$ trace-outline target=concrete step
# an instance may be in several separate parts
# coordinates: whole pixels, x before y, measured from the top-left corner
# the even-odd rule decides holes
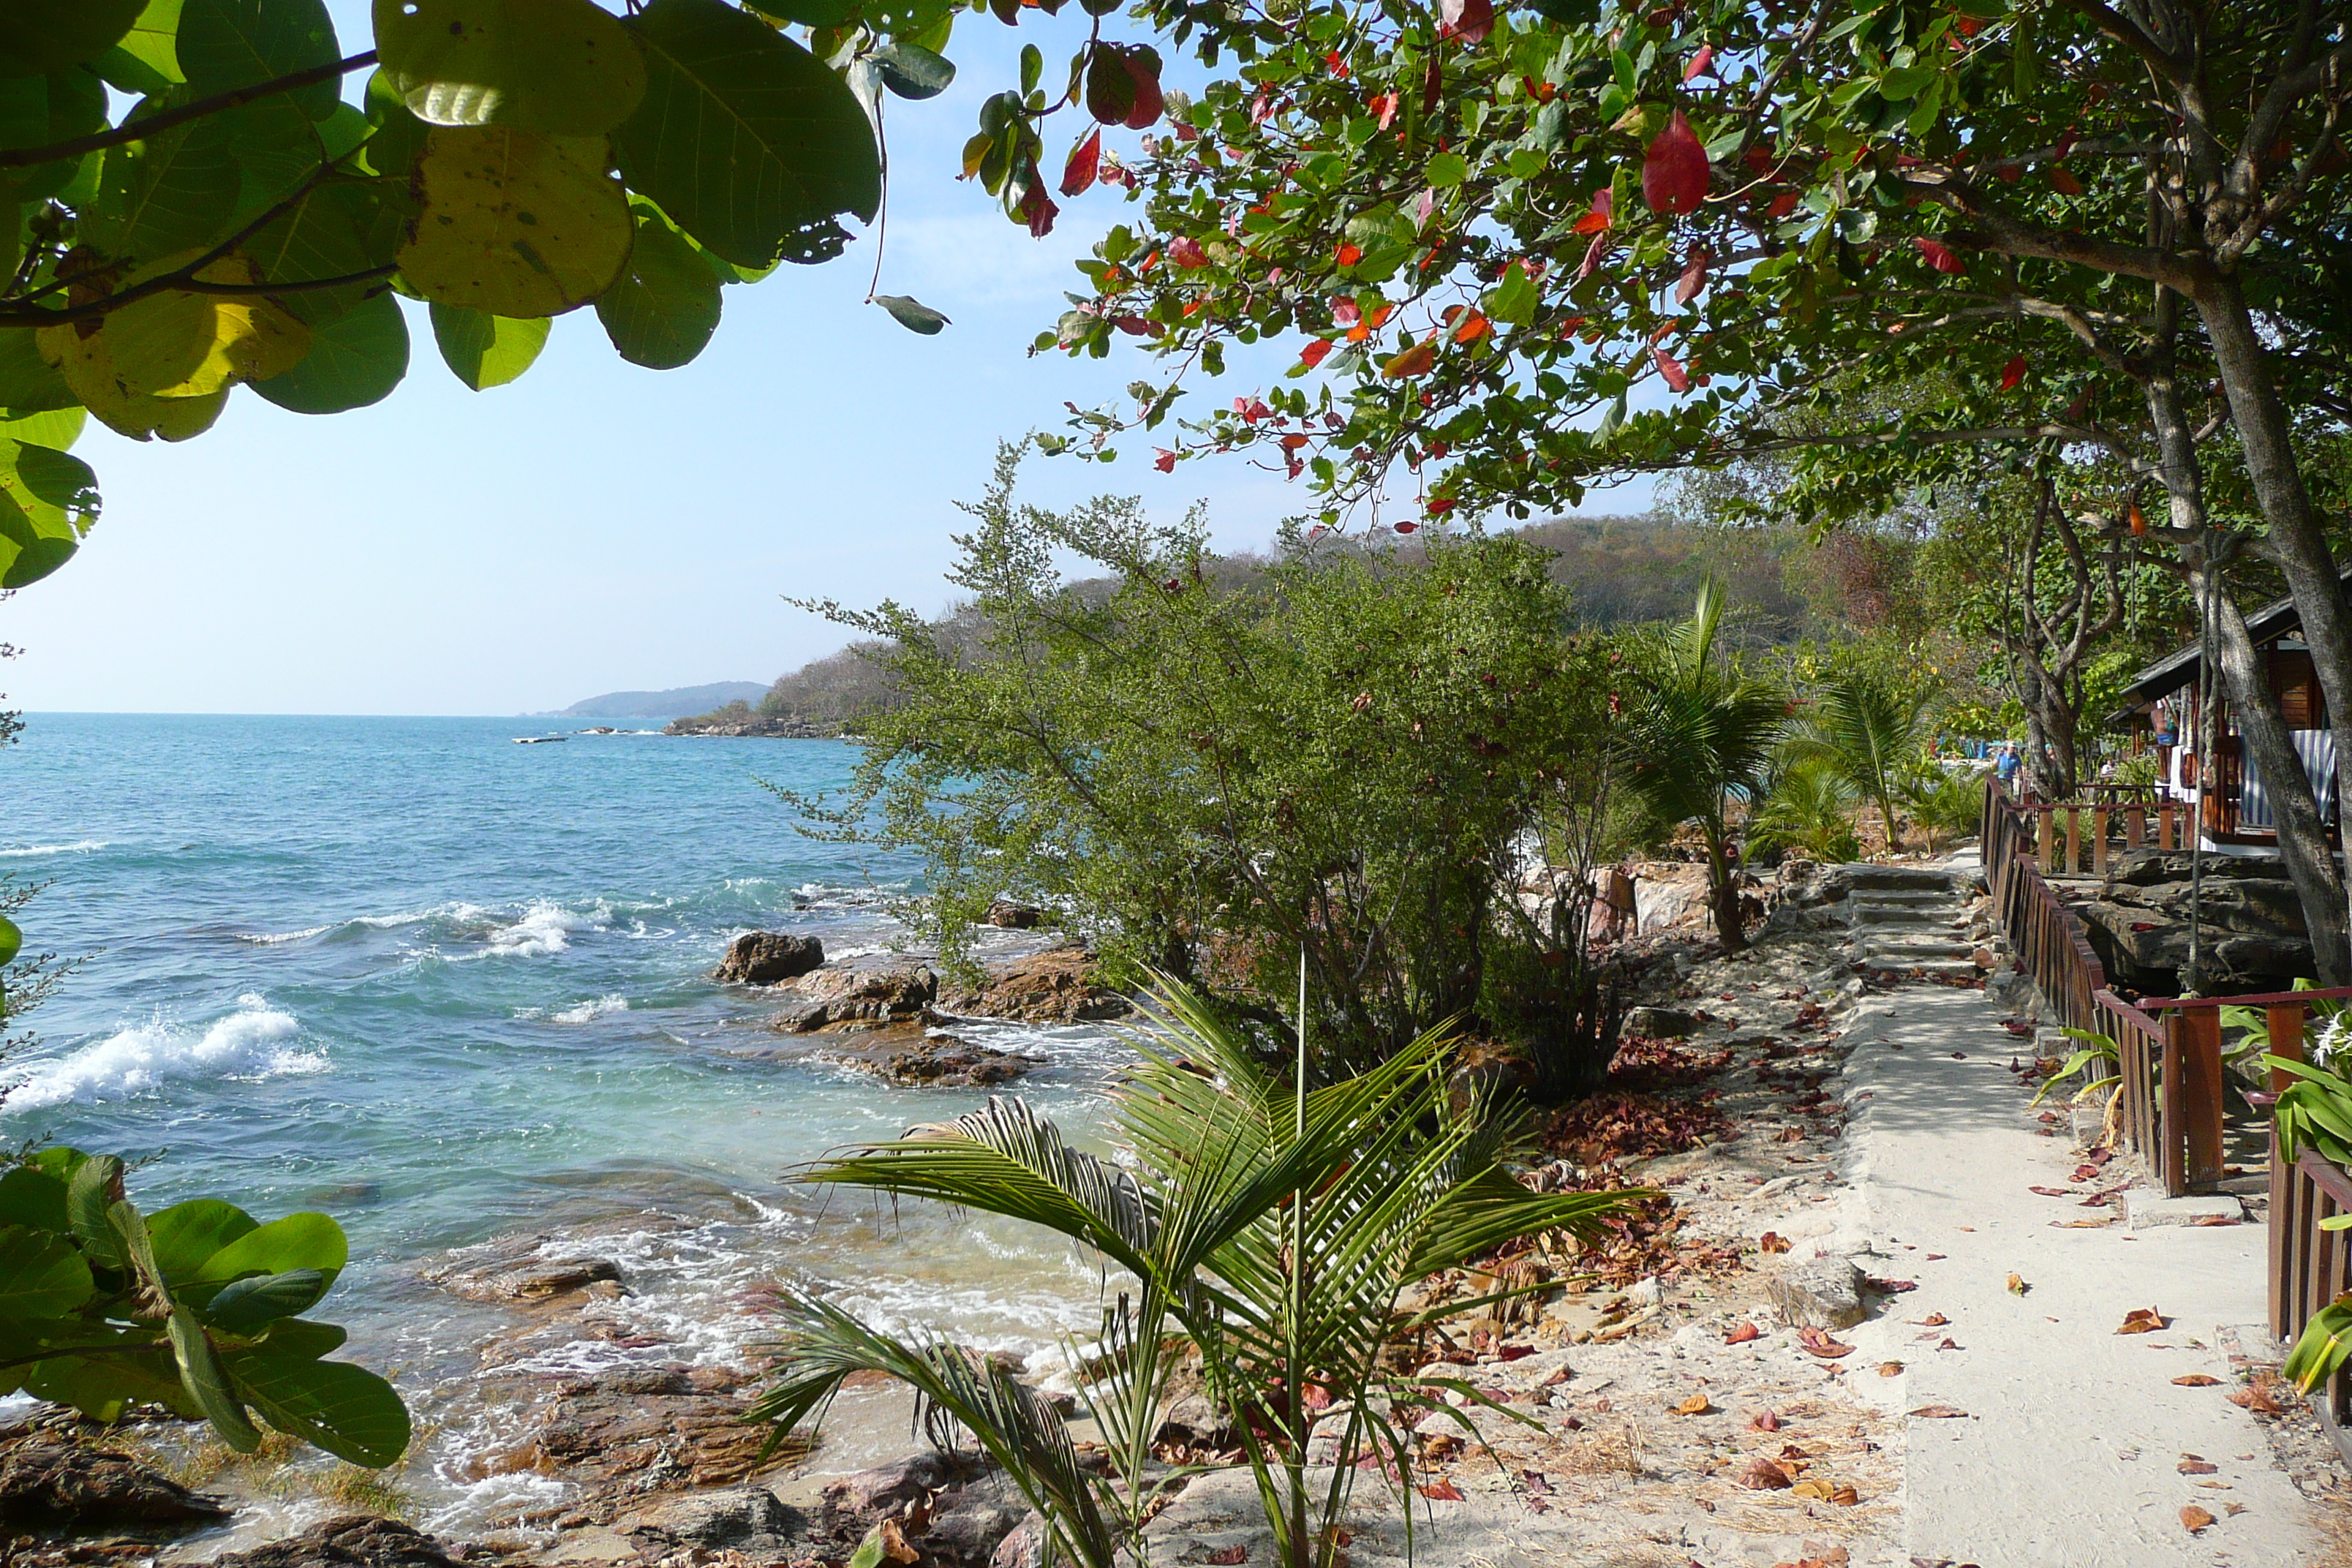
[[[1950,888],[1922,889],[1864,887],[1853,889],[1851,896],[1855,899],[1877,904],[1925,907],[1960,906],[1967,901]]]
[[[1903,933],[1867,936],[1864,941],[1863,950],[1871,962],[1890,964],[1948,960],[1967,961],[1973,964],[1974,944],[1964,942]]]
[[[1967,924],[1964,911],[1953,905],[1883,904],[1874,900],[1853,900],[1850,923],[1858,928],[1868,926],[1935,927],[1956,930]]]
[[[1920,867],[1888,866],[1867,863],[1849,863],[1843,868],[1849,886],[1855,890],[1912,890],[1949,893],[1956,890],[1958,884],[1952,873],[1939,868]]]

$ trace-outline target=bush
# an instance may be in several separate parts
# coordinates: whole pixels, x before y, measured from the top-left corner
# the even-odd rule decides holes
[[[1589,887],[1580,868],[1517,897],[1535,865],[1576,853],[1605,774],[1606,661],[1597,646],[1562,641],[1567,606],[1540,551],[1510,540],[1433,541],[1418,563],[1360,550],[1319,552],[1305,541],[1251,578],[1222,578],[1198,515],[1172,527],[1150,524],[1132,500],[1101,499],[1061,515],[1014,503],[1015,450],[1006,451],[950,579],[974,595],[953,639],[900,605],[865,614],[816,606],[884,646],[873,653],[902,701],[868,721],[866,754],[845,798],[793,801],[815,835],[913,847],[925,859],[927,894],[908,914],[950,963],[962,961],[973,924],[997,899],[1059,908],[1117,961],[1197,982],[1261,1019],[1295,994],[1303,950],[1315,1027],[1352,1062],[1387,1055],[1445,1017],[1477,1016],[1488,966],[1500,949],[1559,952],[1554,966],[1580,975]],[[1074,593],[1057,567],[1073,556],[1109,572]]]

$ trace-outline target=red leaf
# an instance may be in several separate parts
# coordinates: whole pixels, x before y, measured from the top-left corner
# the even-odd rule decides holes
[[[1573,226],[1573,232],[1580,234],[1597,234],[1610,229],[1612,221],[1613,192],[1611,187],[1604,186],[1593,193],[1589,212],[1580,216]]]
[[[1482,41],[1490,33],[1493,24],[1493,10],[1491,0],[1441,0],[1442,37],[1458,37],[1474,45]]]
[[[1343,327],[1354,327],[1361,321],[1361,309],[1354,299],[1343,297],[1334,301],[1333,317],[1335,324]]]
[[[1767,1408],[1751,1418],[1750,1429],[1768,1433],[1779,1431],[1780,1422],[1776,1411]]]
[[[1701,47],[1688,64],[1683,77],[1683,81],[1687,82],[1709,69],[1713,62],[1716,51],[1711,44]]]
[[[1066,164],[1060,184],[1061,194],[1066,197],[1076,197],[1096,183],[1099,163],[1100,133],[1098,126],[1071,152]]]
[[[1351,267],[1362,258],[1360,248],[1353,244],[1343,243],[1338,247],[1335,255],[1335,265],[1341,268]]]
[[[1654,362],[1669,388],[1676,394],[1689,391],[1691,381],[1684,364],[1661,348],[1653,348],[1652,353]]]
[[[1594,235],[1577,273],[1577,277],[1580,281],[1593,271],[1609,247],[1609,236],[1604,232]]]
[[[1935,269],[1947,274],[1957,275],[1966,271],[1965,265],[1958,256],[1939,241],[1923,237],[1915,237],[1913,244]]]
[[[2063,194],[2070,195],[2081,195],[2084,187],[2073,173],[2063,166],[2052,168],[2050,175],[2052,185]]]
[[[1479,312],[1472,310],[1454,326],[1452,336],[1457,343],[1469,343],[1488,333],[1491,330],[1490,320]]]
[[[1449,1480],[1442,1479],[1431,1484],[1419,1489],[1421,1495],[1432,1500],[1464,1500],[1464,1494]]]
[[[1300,353],[1300,363],[1310,367],[1319,364],[1330,351],[1333,345],[1329,340],[1315,339],[1305,344]]]
[[[1325,58],[1327,65],[1332,75],[1344,79],[1349,75],[1349,69],[1343,58],[1337,50],[1328,51]]]
[[[1725,1336],[1726,1344],[1740,1344],[1753,1342],[1760,1337],[1760,1331],[1756,1323],[1751,1321],[1744,1321]]]
[[[1103,124],[1122,124],[1136,107],[1135,79],[1122,57],[1119,46],[1102,44],[1096,46],[1087,61],[1085,86],[1085,100],[1087,112]]]
[[[2021,353],[2012,357],[2004,366],[2000,384],[2000,389],[2004,392],[2011,390],[2021,383],[2026,369],[2026,359]]]
[[[1164,97],[1160,80],[1161,62],[1158,53],[1148,47],[1138,46],[1123,51],[1120,58],[1134,83],[1134,102],[1123,122],[1128,129],[1140,130],[1154,124],[1164,112]]]
[[[1784,217],[1796,209],[1800,200],[1799,193],[1792,191],[1784,191],[1774,197],[1766,208],[1766,217],[1775,219]]]
[[[1020,211],[1033,237],[1041,239],[1050,234],[1059,209],[1041,184],[1030,187],[1020,206]]]
[[[1693,251],[1678,282],[1675,296],[1677,305],[1687,305],[1704,289],[1711,256],[1705,249]]]
[[[1705,149],[1681,110],[1675,110],[1665,129],[1651,142],[1646,152],[1642,177],[1644,199],[1654,211],[1670,216],[1696,212],[1707,194],[1711,175]]]
[[[1154,468],[1164,473],[1172,472],[1178,456],[1174,451],[1167,449],[1155,449],[1157,454],[1154,460]]]
[[[1418,525],[1411,521],[1398,522],[1393,525],[1395,531],[1401,534],[1409,534],[1416,531]]]
[[[1458,503],[1454,497],[1433,497],[1427,501],[1425,509],[1431,516],[1441,516],[1454,510]]]
[[[1388,361],[1381,372],[1389,379],[1407,379],[1429,374],[1435,363],[1435,351],[1433,343],[1424,342],[1409,347]]]
[[[1222,1568],[1228,1568],[1246,1562],[1248,1557],[1248,1548],[1246,1543],[1236,1543],[1227,1547],[1212,1551],[1203,1560],[1206,1563],[1218,1565]]]
[[[1177,268],[1195,269],[1209,266],[1209,259],[1199,242],[1188,236],[1171,240],[1166,248],[1167,258]]]

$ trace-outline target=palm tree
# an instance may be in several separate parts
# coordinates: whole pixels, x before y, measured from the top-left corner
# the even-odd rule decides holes
[[[1498,1164],[1517,1127],[1451,1093],[1451,1049],[1441,1029],[1358,1076],[1310,1089],[1302,1048],[1292,1077],[1269,1070],[1252,1039],[1216,1018],[1189,989],[1161,978],[1155,1022],[1139,1036],[1139,1062],[1113,1094],[1119,1162],[1076,1151],[1019,1101],[1005,1101],[817,1165],[805,1179],[940,1201],[1035,1223],[1085,1244],[1134,1279],[1103,1312],[1097,1341],[1085,1356],[1090,1405],[1111,1455],[1108,1477],[1083,1466],[1057,1414],[1003,1370],[942,1339],[894,1340],[807,1296],[789,1298],[772,1382],[751,1411],[782,1435],[818,1417],[845,1376],[871,1369],[911,1385],[934,1443],[971,1432],[1044,1519],[1052,1555],[1102,1568],[1138,1542],[1157,1494],[1190,1472],[1155,1471],[1152,1440],[1175,1360],[1186,1341],[1199,1352],[1209,1394],[1234,1420],[1284,1565],[1331,1568],[1360,1456],[1373,1458],[1401,1499],[1412,1468],[1411,1421],[1453,1391],[1485,1399],[1456,1380],[1412,1376],[1382,1368],[1383,1347],[1452,1315],[1484,1310],[1513,1290],[1406,1313],[1397,1304],[1405,1288],[1518,1237],[1558,1228],[1586,1240],[1634,1194],[1533,1194]],[[1309,1476],[1308,1440],[1336,1441],[1328,1480]]]
[[[1818,759],[1808,758],[1790,762],[1778,772],[1768,793],[1748,818],[1748,837],[1751,847],[1801,849],[1820,860],[1838,863],[1858,858],[1859,845],[1853,820],[1860,795],[1838,768]]]
[[[1792,758],[1818,758],[1835,767],[1882,815],[1889,854],[1898,847],[1896,801],[1906,776],[1928,739],[1927,700],[1924,693],[1905,693],[1893,683],[1857,674],[1830,679],[1815,695],[1806,730],[1789,743]]]
[[[1708,854],[1711,905],[1726,952],[1746,947],[1732,864],[1731,803],[1761,795],[1766,772],[1788,722],[1789,699],[1779,687],[1747,676],[1722,659],[1716,647],[1724,602],[1722,585],[1711,576],[1701,584],[1691,619],[1634,644],[1635,662],[1651,688],[1635,704],[1624,731],[1630,785],[1669,822],[1696,822]]]

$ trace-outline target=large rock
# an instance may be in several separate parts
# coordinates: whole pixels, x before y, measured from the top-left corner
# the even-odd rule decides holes
[[[991,973],[985,983],[975,988],[958,988],[939,997],[939,1009],[951,1015],[1050,1024],[1065,1024],[1118,1018],[1132,1011],[1132,1003],[1123,994],[1101,983],[1095,958],[1081,948],[1059,948],[1016,961]]]
[[[1013,1081],[1041,1065],[1039,1059],[964,1041],[917,1023],[884,1025],[872,1030],[842,1035],[827,1032],[806,1053],[864,1070],[904,1087],[991,1088]]]
[[[540,1236],[524,1236],[492,1243],[487,1249],[470,1248],[459,1256],[464,1261],[420,1271],[423,1279],[465,1299],[490,1302],[541,1302],[582,1291],[607,1298],[625,1294],[622,1273],[615,1260],[599,1256],[562,1256],[560,1243]]]
[[[822,1492],[828,1526],[846,1525],[862,1531],[880,1517],[897,1512],[948,1485],[955,1474],[948,1459],[928,1448],[845,1477],[827,1484]]]
[[[822,943],[817,938],[769,931],[751,931],[735,939],[712,976],[715,980],[770,986],[817,970],[825,962]]]
[[[1005,1498],[1019,1503],[1017,1491],[1001,1483],[992,1489],[987,1482],[977,1482],[942,1499],[937,1505],[919,1543],[927,1555],[942,1568],[986,1568],[1002,1543],[1014,1531],[1024,1518],[1026,1505],[1008,1506]]]
[[[804,1033],[842,1026],[863,1026],[919,1018],[938,996],[938,978],[928,966],[901,964],[877,968],[839,967],[816,969],[786,984],[790,1005],[770,1021],[781,1031]]]
[[[2142,990],[2177,990],[2188,960],[2189,915],[2193,903],[2200,919],[2216,986],[2239,992],[2284,989],[2295,978],[2315,972],[2299,899],[2280,861],[2266,858],[2207,856],[2202,898],[2195,896],[2188,855],[2143,851],[2117,857],[2111,881],[2094,898],[2077,900],[2071,906],[2084,921],[2087,938],[2112,982]]]
[[[1833,1330],[1850,1327],[1862,1321],[1867,1313],[1862,1295],[1864,1277],[1860,1268],[1849,1258],[1824,1258],[1800,1264],[1765,1280],[1766,1292],[1787,1326]]]
[[[1626,1037],[1648,1038],[1680,1038],[1696,1034],[1701,1026],[1700,1020],[1691,1012],[1654,1005],[1645,1005],[1630,1009],[1623,1019],[1622,1032]]]
[[[732,1487],[763,1469],[790,1461],[790,1452],[763,1458],[761,1451],[769,1428],[745,1421],[740,1376],[723,1368],[673,1365],[621,1369],[565,1384],[558,1397],[541,1410],[533,1427],[516,1448],[489,1461],[491,1468],[562,1474],[588,1494],[581,1511],[596,1522],[604,1522],[648,1493],[687,1487]]]
[[[1033,1510],[1024,1515],[1020,1522],[997,1546],[989,1562],[989,1568],[1041,1568],[1047,1537],[1043,1518]]]
[[[782,1537],[801,1535],[807,1524],[799,1511],[780,1501],[765,1486],[744,1486],[688,1494],[635,1511],[614,1523],[616,1532],[635,1539],[641,1552],[666,1556],[669,1548],[688,1546],[718,1548],[768,1544]]]
[[[398,1521],[374,1516],[349,1515],[331,1519],[295,1535],[244,1552],[227,1553],[214,1559],[215,1568],[457,1568],[452,1557],[440,1542]]]
[[[222,1500],[192,1491],[154,1470],[121,1455],[37,1435],[0,1452],[0,1519],[99,1528],[207,1523],[226,1517],[231,1510]]]
[[[1193,1392],[1172,1402],[1154,1434],[1154,1444],[1178,1444],[1202,1450],[1220,1450],[1236,1447],[1240,1434],[1231,1416],[1202,1393]]]

